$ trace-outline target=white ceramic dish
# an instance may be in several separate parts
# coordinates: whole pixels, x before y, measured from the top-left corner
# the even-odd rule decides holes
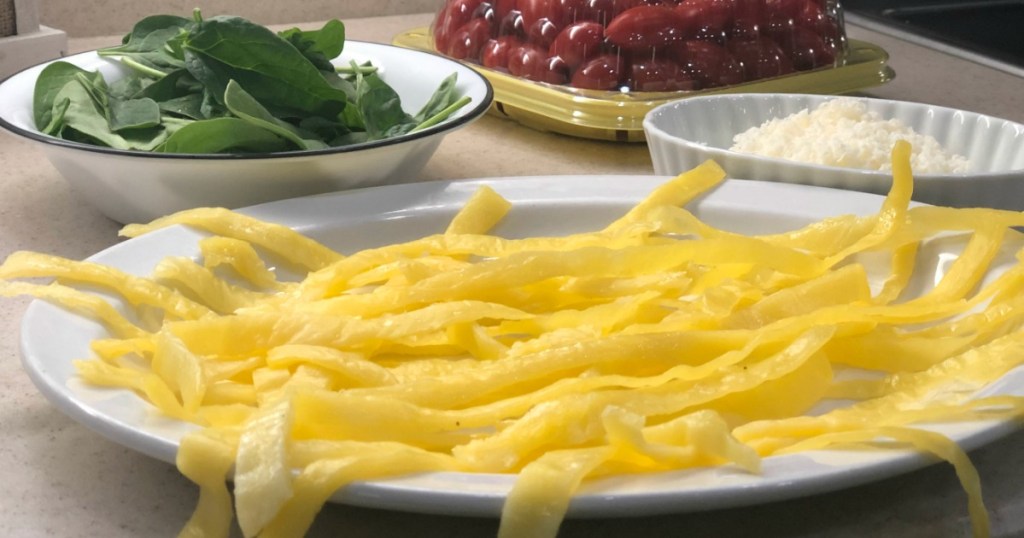
[[[405,111],[419,110],[445,77],[456,71],[458,77],[457,92],[472,98],[471,103],[434,127],[399,137],[347,147],[256,155],[181,155],[123,151],[66,141],[39,133],[32,117],[33,87],[45,63],[20,72],[0,83],[0,125],[15,134],[34,140],[61,174],[81,196],[111,218],[121,223],[144,222],[175,211],[198,206],[241,207],[270,201],[349,188],[417,181],[421,171],[446,135],[474,121],[487,111],[494,96],[488,80],[460,63],[435,54],[374,43],[347,41],[343,55],[333,61],[339,65],[348,65],[351,60],[370,61],[381,69],[381,77],[400,94]],[[85,69],[101,71],[108,82],[125,75],[121,66],[90,51],[62,59]]]
[[[785,117],[805,109],[811,109],[835,96],[795,94],[734,94],[697,97],[668,103],[651,110],[644,119],[644,127],[656,174],[675,175],[712,158],[724,167],[731,177],[808,184],[877,193],[885,193],[891,184],[891,173],[808,164],[730,151],[735,135],[771,119]],[[1024,210],[1024,125],[981,114],[918,103],[860,97],[867,105],[867,109],[886,119],[895,118],[921,134],[934,136],[946,150],[968,157],[970,170],[962,174],[915,174],[915,200],[933,204],[960,207],[976,206]]]
[[[344,252],[441,232],[452,215],[481,184],[488,184],[515,204],[512,213],[496,232],[506,237],[596,230],[616,218],[665,178],[653,177],[569,176],[423,183],[348,191],[266,204],[245,210],[258,218],[285,223]],[[749,505],[844,488],[921,467],[934,461],[911,451],[862,452],[820,451],[765,459],[763,475],[753,476],[726,467],[607,479],[587,484],[572,502],[570,517],[634,516]],[[180,438],[193,426],[163,418],[131,391],[95,388],[78,381],[71,360],[88,356],[90,340],[106,335],[102,327],[43,301],[32,302],[23,319],[21,342],[24,367],[43,394],[71,417],[120,444],[167,461],[173,461]],[[874,195],[797,185],[731,180],[690,206],[704,221],[742,233],[766,233],[789,229],[839,213],[876,213],[882,199]],[[334,501],[379,508],[460,515],[497,516],[514,477],[507,475],[432,473],[394,479],[357,483],[335,494]],[[148,274],[164,256],[199,256],[197,241],[203,234],[181,227],[173,227],[121,243],[90,258],[138,274]],[[1002,422],[968,422],[933,426],[970,449],[1011,432],[1017,426]],[[1024,393],[1024,370],[1017,369],[986,389],[986,393]],[[946,257],[962,246],[951,240],[922,250],[922,256]],[[918,285],[929,286],[937,275],[922,271]],[[937,273],[949,264],[935,263]]]

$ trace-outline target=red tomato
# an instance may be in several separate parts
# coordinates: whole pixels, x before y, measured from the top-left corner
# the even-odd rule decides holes
[[[768,20],[763,29],[764,34],[779,42],[787,38],[796,26],[795,20],[790,17],[776,16],[774,14],[769,16]]]
[[[488,68],[503,69],[507,68],[510,51],[521,44],[519,40],[513,36],[500,36],[500,37],[488,40],[484,45],[481,54],[481,64]]]
[[[733,21],[737,0],[685,0],[674,9],[685,22],[684,29],[695,36],[704,29],[704,33],[713,32],[723,32]]]
[[[742,65],[723,47],[710,42],[698,40],[690,40],[671,46],[669,52],[686,74],[697,80],[702,88],[725,86],[741,83],[744,79]]]
[[[557,58],[549,58],[543,48],[533,44],[524,44],[517,47],[512,47],[509,52],[508,61],[508,70],[510,74],[531,80],[546,82],[554,84],[565,84],[568,79],[568,69],[564,62]]]
[[[666,45],[684,38],[683,30],[684,22],[674,9],[662,6],[640,6],[628,10],[617,16],[607,25],[605,32],[606,38],[613,44],[629,49],[641,49]]]
[[[519,0],[494,0],[494,7],[496,19],[500,21],[506,17],[510,11],[516,10],[517,2]]]
[[[553,57],[548,57],[542,62],[540,71],[535,73],[535,79],[552,84],[561,85],[568,83],[569,79],[569,68],[561,58]]]
[[[586,0],[585,8],[580,12],[580,19],[596,21],[606,26],[611,20],[620,14],[631,8],[646,5],[645,0]]]
[[[571,81],[572,86],[583,89],[602,90],[618,90],[625,80],[624,63],[621,57],[615,54],[602,54],[589,60],[580,66],[573,74]]]
[[[570,24],[586,20],[590,20],[589,15],[588,0],[560,0],[559,2],[561,9],[561,20],[566,24]]]
[[[825,44],[827,49],[835,55],[843,48],[844,35],[835,19],[824,12],[819,6],[812,2],[809,2],[801,13],[797,20],[797,24],[808,28],[821,37]]]
[[[790,59],[796,70],[807,70],[834,64],[836,55],[834,50],[826,44],[822,38],[807,27],[795,26],[791,32],[777,41],[784,52]]]
[[[757,40],[730,43],[729,49],[742,66],[745,80],[757,80],[791,73],[794,69],[791,61],[774,41],[768,38],[762,38]]]
[[[435,49],[445,54],[449,48],[452,35],[472,19],[473,15],[483,2],[483,0],[450,0],[438,14],[434,22]]]
[[[526,35],[526,31],[521,14],[518,10],[512,10],[503,18],[499,21],[498,32],[498,36],[515,36],[525,41]]]
[[[529,28],[540,19],[548,19],[557,26],[561,27],[563,25],[562,18],[562,8],[559,0],[519,0],[518,7],[523,16],[525,28]]]
[[[564,28],[555,39],[549,49],[549,55],[553,57],[561,57],[572,71],[586,60],[598,54],[601,50],[604,39],[604,27],[598,23],[591,21],[584,21],[572,24]]]
[[[697,82],[682,69],[676,62],[666,59],[650,59],[641,61],[634,61],[630,68],[629,85],[633,91],[669,91],[692,90],[697,88]]]
[[[554,24],[550,19],[543,18],[537,20],[535,23],[527,28],[527,40],[530,42],[546,48],[550,47],[555,38],[559,35],[561,28]]]
[[[764,0],[765,8],[767,15],[779,17],[794,18],[798,17],[808,3],[808,0]]]
[[[766,18],[765,0],[737,0],[734,12],[734,22],[744,21],[744,24],[758,26],[764,23]]]
[[[736,19],[726,32],[728,42],[745,41],[756,41],[761,35],[762,27],[764,23],[755,22],[749,19]]]
[[[479,61],[482,48],[492,35],[490,23],[484,18],[477,18],[469,21],[451,35],[447,51],[447,55],[453,58]]]

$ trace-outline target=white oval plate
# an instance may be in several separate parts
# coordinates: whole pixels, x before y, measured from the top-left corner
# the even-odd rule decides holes
[[[623,213],[666,178],[653,176],[558,176],[422,183],[364,189],[269,203],[243,210],[259,218],[286,224],[345,253],[443,231],[449,219],[479,186],[488,184],[515,204],[511,214],[495,233],[508,237],[562,234],[600,229]],[[609,478],[587,483],[571,504],[569,517],[613,517],[685,512],[762,503],[849,487],[927,466],[935,460],[911,451],[852,452],[832,450],[766,458],[762,475],[754,476],[726,467]],[[79,422],[122,445],[172,463],[179,442],[194,426],[163,417],[131,391],[90,387],[77,379],[71,360],[90,356],[89,341],[107,335],[102,327],[51,304],[36,300],[28,307],[22,324],[21,345],[24,367],[38,388],[52,403]],[[808,186],[731,179],[690,206],[698,216],[711,224],[742,233],[780,232],[836,214],[870,214],[879,210],[881,196]],[[354,505],[429,513],[496,517],[515,477],[511,475],[450,473],[430,473],[394,479],[356,483],[337,493],[333,500]],[[170,255],[199,257],[197,241],[204,234],[175,226],[122,243],[89,258],[140,275],[148,274],[160,259]],[[969,450],[1015,430],[1012,423],[991,421],[938,425],[930,428],[951,436]],[[944,241],[922,251],[936,260],[935,269],[919,276],[919,287],[935,281],[959,246],[956,242]],[[984,390],[986,394],[1024,394],[1024,370],[1017,369]]]

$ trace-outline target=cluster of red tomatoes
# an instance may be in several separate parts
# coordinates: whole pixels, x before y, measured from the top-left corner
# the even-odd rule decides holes
[[[595,90],[671,91],[700,89],[728,85],[832,65],[843,50],[844,31],[832,13],[838,8],[826,6],[827,0],[448,0],[437,14],[432,27],[435,49],[451,57],[474,62],[526,79]]]

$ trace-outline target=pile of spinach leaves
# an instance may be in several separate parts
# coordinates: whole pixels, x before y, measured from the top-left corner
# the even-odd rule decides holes
[[[470,101],[455,94],[456,73],[447,77],[425,105],[415,116],[403,111],[400,96],[378,76],[373,65],[335,67],[330,60],[340,55],[345,43],[345,25],[339,20],[328,21],[320,30],[305,31],[294,28],[278,33],[239,17],[221,16],[204,19],[197,9],[192,18],[158,14],[140,20],[118,46],[98,50],[99,55],[116,59],[129,68],[129,75],[108,84],[98,71],[90,72],[60,60],[43,69],[35,85],[33,115],[41,132],[66,139],[119,149],[175,153],[257,153],[319,149],[349,145],[398,136],[436,124]]]

